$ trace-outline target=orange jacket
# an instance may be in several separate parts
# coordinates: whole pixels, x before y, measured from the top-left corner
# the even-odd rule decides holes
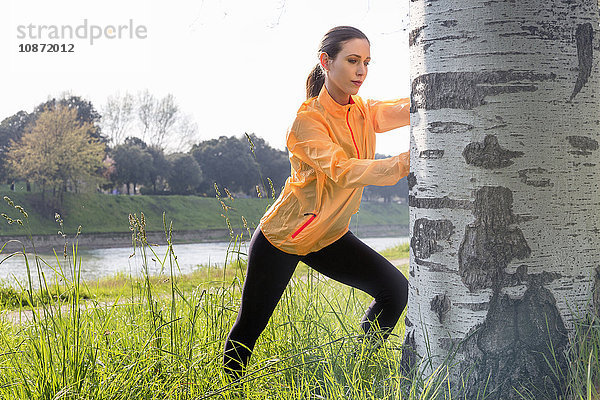
[[[409,173],[409,151],[390,158],[374,160],[375,150],[375,132],[382,132],[410,124],[410,100],[406,98],[387,101],[362,100],[359,96],[351,96],[351,104],[341,106],[329,94],[324,85],[318,96],[306,100],[299,109],[295,120],[287,134],[287,145],[291,167],[290,177],[286,181],[282,193],[261,219],[260,228],[267,239],[277,248],[288,253],[302,255],[318,250],[334,242],[348,231],[351,216],[359,210],[364,185],[393,185]]]

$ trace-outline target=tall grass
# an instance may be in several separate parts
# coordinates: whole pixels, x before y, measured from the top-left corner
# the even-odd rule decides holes
[[[434,368],[434,373],[424,376],[420,364],[411,371],[404,371],[400,364],[404,331],[403,318],[379,351],[364,339],[358,323],[371,299],[365,294],[327,279],[307,268],[298,269],[255,348],[247,373],[240,381],[231,382],[222,370],[222,352],[225,338],[236,317],[245,271],[245,258],[240,245],[243,238],[233,235],[228,259],[223,268],[212,270],[206,279],[191,287],[183,282],[172,246],[171,228],[163,217],[168,252],[158,255],[145,236],[145,216],[131,216],[130,223],[135,251],[142,255],[143,276],[120,277],[121,293],[108,301],[94,298],[94,289],[80,279],[81,260],[78,254],[76,238],[57,259],[58,265],[51,282],[45,275],[46,264],[36,256],[22,255],[28,266],[28,285],[11,294],[13,312],[21,316],[20,321],[0,319],[0,399],[7,399],[398,399],[450,399],[451,361]],[[598,356],[600,337],[597,319],[581,324],[577,336],[584,341],[574,343],[569,374],[572,399],[593,399],[597,394],[591,382],[598,382]],[[163,267],[159,277],[148,276],[147,267],[150,259],[158,260]],[[11,255],[0,252],[0,259]],[[31,282],[38,280],[38,290]]]

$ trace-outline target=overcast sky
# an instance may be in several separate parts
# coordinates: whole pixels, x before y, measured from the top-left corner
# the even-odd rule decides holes
[[[272,146],[283,149],[285,145],[285,134],[305,96],[304,84],[309,71],[317,62],[317,47],[324,33],[335,25],[354,25],[370,38],[372,60],[367,78],[359,93],[361,97],[381,100],[409,96],[408,39],[408,0],[327,0],[203,0],[112,0],[92,1],[70,0],[4,0],[0,14],[0,45],[2,81],[2,95],[0,99],[0,120],[22,110],[31,112],[38,103],[67,91],[90,100],[100,110],[108,96],[147,89],[157,97],[171,93],[184,113],[190,114],[198,126],[200,140],[216,137],[254,133],[266,139]],[[409,128],[378,134],[378,153],[395,154],[409,149]],[[72,53],[19,53],[19,46],[28,43],[74,44]],[[49,38],[52,26],[69,25],[84,38]],[[90,43],[93,26],[104,35]]]

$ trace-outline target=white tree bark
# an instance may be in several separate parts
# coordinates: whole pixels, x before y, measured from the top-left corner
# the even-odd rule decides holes
[[[563,353],[576,312],[592,306],[600,311],[600,20],[597,0],[479,0],[461,1],[439,0],[411,0],[410,48],[412,89],[410,203],[411,244],[410,289],[405,342],[419,357],[408,357],[412,353],[405,349],[402,360],[408,364],[431,353],[434,368],[458,345],[456,360],[463,360],[457,371],[472,369],[463,398],[472,399],[489,378],[487,393],[495,391],[492,399],[520,399],[514,388],[524,386],[541,398],[553,398],[564,389],[564,382],[552,374],[544,359],[551,341],[560,364],[564,367]]]

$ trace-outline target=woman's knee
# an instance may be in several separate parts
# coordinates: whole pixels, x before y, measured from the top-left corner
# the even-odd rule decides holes
[[[408,300],[408,281],[404,275],[399,271],[395,275],[386,281],[386,284],[376,298],[377,302],[382,302],[382,305],[396,309],[400,313],[403,311],[407,304]]]

